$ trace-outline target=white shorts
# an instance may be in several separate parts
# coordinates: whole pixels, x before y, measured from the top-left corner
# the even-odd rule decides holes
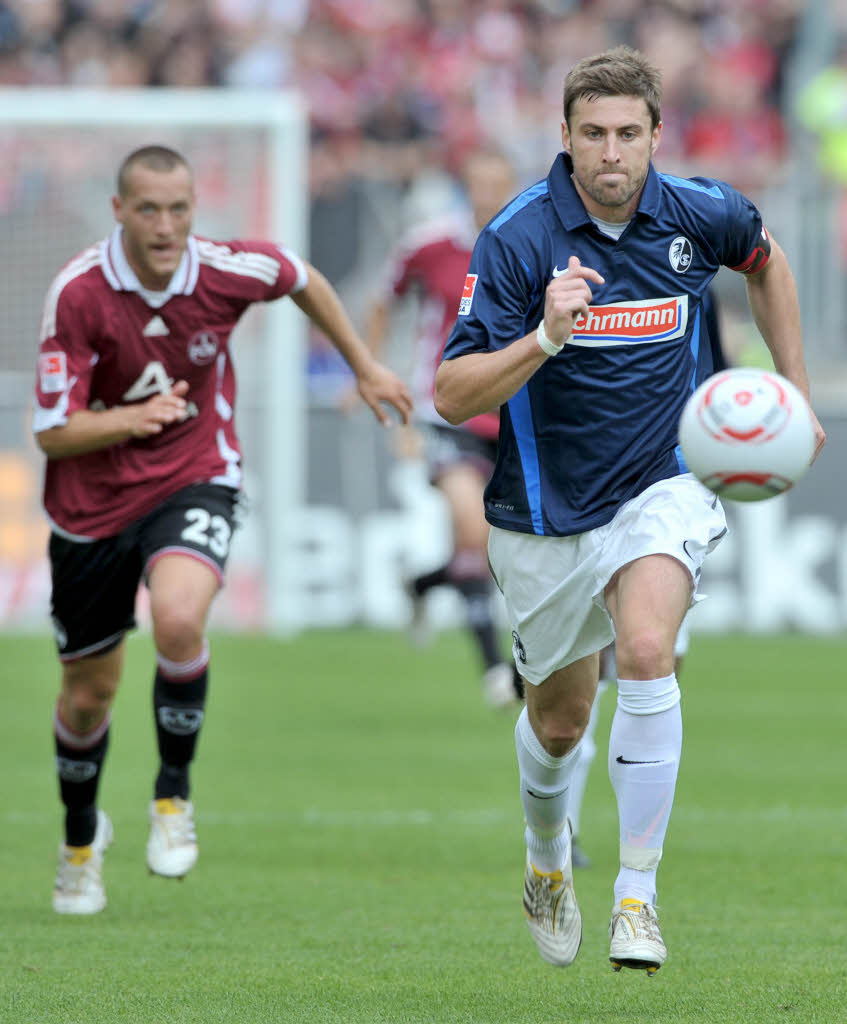
[[[584,533],[565,537],[540,536],[490,527],[488,550],[491,569],[502,592],[513,638],[513,653],[519,673],[529,682],[538,685],[556,670],[597,651],[614,640],[614,628],[605,603],[604,590],[618,569],[646,555],[668,554],[687,567],[692,579],[692,604],[699,600],[697,586],[703,561],[727,531],[724,513],[718,498],[689,473],[659,481],[623,505],[609,523]]]

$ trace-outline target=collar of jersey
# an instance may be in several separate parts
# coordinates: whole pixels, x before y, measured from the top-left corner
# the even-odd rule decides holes
[[[593,223],[585,208],[581,199],[575,188],[571,179],[573,168],[571,159],[567,153],[561,152],[552,166],[548,176],[548,189],[553,204],[564,227],[569,230]],[[658,216],[661,186],[659,177],[651,162],[636,214],[646,216],[654,219]]]
[[[174,295],[181,294],[188,295],[192,293],[196,284],[199,271],[199,259],[196,238],[192,235],[188,236],[185,252],[166,289],[159,291],[152,291],[143,287],[128,262],[122,243],[122,226],[118,223],[110,236],[102,244],[102,268],[107,281],[115,291],[132,291],[140,295],[150,307],[160,308]]]

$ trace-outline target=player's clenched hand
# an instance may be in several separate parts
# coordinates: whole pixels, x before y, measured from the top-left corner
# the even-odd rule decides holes
[[[357,382],[359,394],[383,426],[391,426],[391,418],[383,407],[382,403],[388,403],[396,409],[404,425],[409,423],[412,407],[412,397],[404,382],[392,371],[377,361],[371,361],[367,367],[359,373]]]
[[[546,288],[543,322],[546,335],[553,344],[560,345],[571,335],[574,322],[580,315],[587,316],[592,295],[589,283],[604,284],[604,278],[593,268],[582,266],[577,256],[570,256],[566,271],[553,278]]]
[[[144,402],[128,407],[131,418],[130,430],[132,437],[142,439],[160,433],[166,426],[184,421],[187,414],[187,405],[185,397],[189,389],[188,382],[181,380],[173,385],[170,392],[166,394],[156,394]]]

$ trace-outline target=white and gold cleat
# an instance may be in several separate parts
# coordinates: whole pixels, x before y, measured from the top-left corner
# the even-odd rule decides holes
[[[556,966],[568,966],[575,960],[581,944],[582,934],[581,916],[574,892],[571,853],[569,848],[567,862],[561,870],[549,873],[539,871],[531,862],[529,852],[527,854],[523,906],[529,930],[535,942],[542,959]]]
[[[106,905],[106,897],[103,879],[103,855],[113,839],[113,828],[108,816],[103,810],[98,810],[95,836],[90,845],[77,848],[60,843],[57,873],[53,893],[53,908],[57,913],[86,915],[100,912]]]
[[[153,799],[149,813],[151,829],[146,851],[147,864],[151,872],[164,877],[183,878],[198,860],[198,849],[193,816],[193,804],[179,797]]]
[[[620,971],[623,967],[645,970],[648,977],[652,977],[666,960],[667,950],[660,931],[656,909],[648,903],[633,898],[623,898],[613,909],[609,928],[610,944],[610,961],[614,971]]]

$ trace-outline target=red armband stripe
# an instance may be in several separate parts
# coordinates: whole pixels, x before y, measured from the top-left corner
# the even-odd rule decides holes
[[[770,238],[765,228],[762,226],[762,244],[756,246],[746,260],[739,265],[731,267],[730,269],[745,274],[758,272],[766,265],[769,259],[771,250]]]

